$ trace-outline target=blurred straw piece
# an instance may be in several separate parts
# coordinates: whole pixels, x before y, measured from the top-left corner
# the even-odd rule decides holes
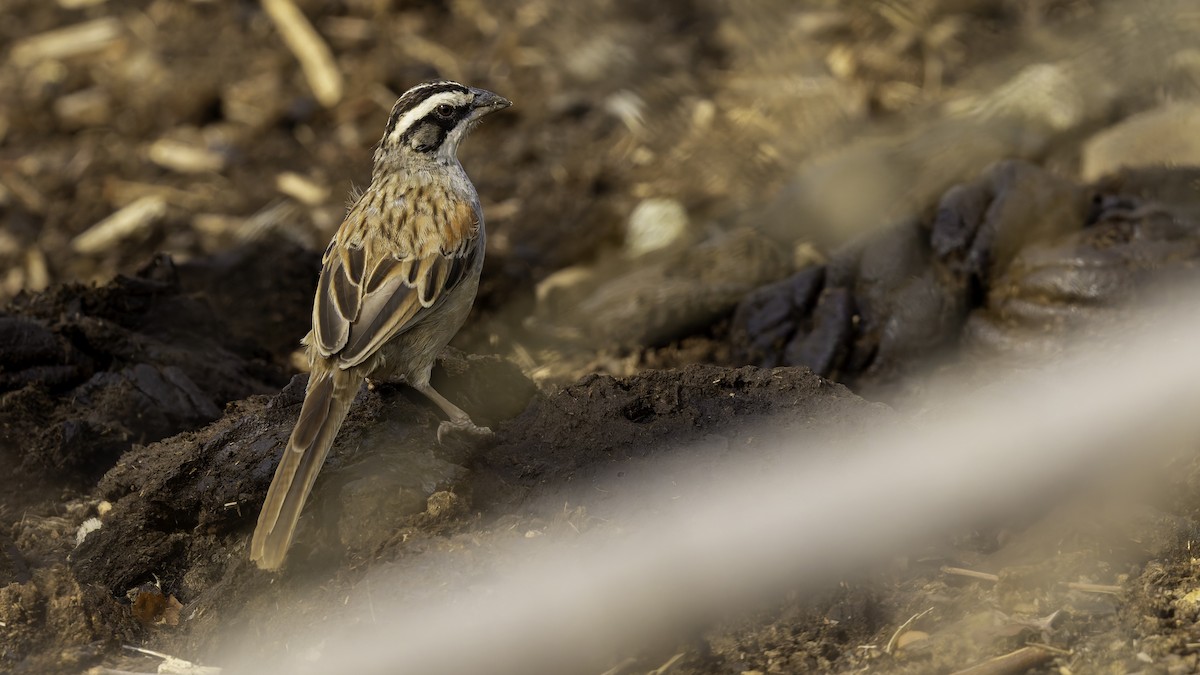
[[[284,172],[277,175],[276,180],[276,188],[283,194],[290,197],[307,206],[316,206],[322,204],[328,199],[330,192],[328,188],[306,177],[294,172]]]
[[[484,35],[495,35],[501,28],[500,21],[488,10],[488,3],[481,0],[453,0],[451,6],[454,13],[461,17],[473,22],[478,30]]]
[[[193,211],[208,207],[221,196],[220,189],[216,185],[203,182],[193,182],[184,189],[164,185],[114,179],[108,179],[105,186],[105,197],[110,203],[127,204],[147,196],[151,196],[161,199],[170,205]]]
[[[12,234],[4,229],[0,229],[0,256],[7,256],[14,255],[21,251],[23,247],[20,241]]]
[[[58,5],[65,9],[79,9],[102,4],[107,0],[58,0]]]
[[[217,213],[197,213],[191,220],[192,229],[199,234],[209,248],[214,249],[236,243],[259,241],[274,236],[280,236],[306,247],[324,246],[324,242],[319,240],[319,233],[314,227],[316,219],[329,220],[321,214],[325,209],[317,208],[309,212],[301,208],[294,202],[281,199],[268,204],[249,217]]]
[[[211,244],[220,244],[223,239],[236,237],[237,232],[245,222],[244,218],[225,214],[209,213],[200,213],[193,216],[191,222],[192,228]]]
[[[54,102],[53,107],[56,118],[67,127],[74,128],[82,128],[106,125],[111,120],[111,99],[108,92],[99,87],[91,87],[59,97]]]
[[[226,83],[222,88],[221,95],[222,113],[227,120],[243,124],[255,130],[260,130],[270,126],[283,116],[287,103],[282,90],[282,84],[278,73],[270,69],[252,72],[243,79]]]
[[[290,0],[263,0],[264,9],[275,24],[288,47],[297,58],[315,97],[322,106],[331,107],[341,100],[343,93],[343,78],[337,67],[330,49],[296,5]]]
[[[14,296],[23,290],[25,282],[25,271],[23,267],[19,265],[13,265],[0,281],[0,288],[6,296]]]
[[[195,173],[218,172],[225,167],[225,157],[219,153],[181,141],[166,139],[160,139],[151,144],[148,150],[149,159],[157,165],[179,173]]]
[[[0,181],[3,185],[3,192],[9,193],[19,201],[26,209],[35,214],[44,214],[48,206],[46,198],[37,188],[18,173],[13,171],[0,173]]]
[[[46,257],[38,247],[31,247],[25,257],[26,276],[24,284],[26,290],[37,291],[45,289],[49,284],[49,274]]]
[[[301,226],[301,211],[295,204],[282,200],[269,204],[244,221],[243,226],[235,233],[238,239],[244,241],[255,241],[263,239],[274,233],[280,233],[287,237],[304,245],[311,244],[312,234],[306,226]]]
[[[120,37],[121,25],[116,18],[106,17],[58,29],[53,30],[20,40],[12,48],[10,58],[12,63],[20,67],[29,66],[48,59],[60,59],[92,53],[101,50],[117,41]]]
[[[158,196],[145,196],[119,210],[74,238],[71,243],[73,249],[78,253],[89,254],[100,252],[137,233],[144,231],[165,215],[167,208],[166,200]]]
[[[191,221],[192,228],[213,245],[227,245],[232,242],[252,242],[278,235],[308,247],[324,244],[317,240],[309,218],[304,217],[305,212],[293,202],[281,199],[266,205],[249,217],[215,213],[201,213],[194,216]]]

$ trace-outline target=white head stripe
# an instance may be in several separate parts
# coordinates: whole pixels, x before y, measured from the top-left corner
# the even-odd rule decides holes
[[[436,107],[442,104],[459,105],[465,101],[465,94],[457,91],[448,91],[435,94],[400,117],[387,140],[391,143],[395,143],[411,125],[428,115]]]

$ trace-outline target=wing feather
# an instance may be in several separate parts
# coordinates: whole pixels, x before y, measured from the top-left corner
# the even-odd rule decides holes
[[[442,256],[436,256],[432,261],[424,275],[419,287],[421,291],[421,304],[426,307],[430,307],[436,299],[437,295],[441,289],[446,287],[447,273],[451,266],[450,260]]]
[[[345,345],[349,336],[350,322],[341,314],[332,295],[331,282],[338,270],[333,270],[327,265],[320,276],[313,312],[313,329],[316,339],[316,343],[322,354],[327,355],[335,353]]]
[[[380,261],[374,268],[363,289],[364,294],[372,294],[379,290],[380,286],[391,278],[393,270],[398,266],[405,263],[404,261],[395,257],[388,256]]]
[[[357,318],[362,298],[361,290],[350,278],[344,268],[343,273],[333,275],[332,293],[338,313],[345,319],[352,322]]]
[[[365,248],[361,247],[344,247],[342,255],[343,265],[345,268],[345,274],[350,282],[355,285],[361,286],[364,274],[366,261]]]
[[[400,277],[380,285],[379,290],[366,297],[359,321],[352,326],[350,338],[346,346],[338,355],[341,367],[346,368],[363,362],[385,342],[403,331],[406,326],[412,323],[422,308],[413,291]],[[395,272],[406,273],[405,265],[395,268]]]

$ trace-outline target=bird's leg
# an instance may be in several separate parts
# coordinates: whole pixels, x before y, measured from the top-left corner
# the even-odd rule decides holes
[[[429,384],[425,384],[413,387],[428,398],[448,416],[449,420],[442,422],[439,426],[437,434],[439,442],[442,442],[445,435],[452,432],[465,432],[472,435],[483,436],[492,434],[490,428],[480,427],[473,423],[468,414],[459,408],[439,393]]]

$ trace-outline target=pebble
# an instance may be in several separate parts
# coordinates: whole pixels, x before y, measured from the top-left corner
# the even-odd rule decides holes
[[[688,230],[688,216],[682,204],[673,199],[651,198],[642,201],[634,208],[630,216],[626,234],[625,249],[628,256],[634,258],[668,247],[683,239]]]

